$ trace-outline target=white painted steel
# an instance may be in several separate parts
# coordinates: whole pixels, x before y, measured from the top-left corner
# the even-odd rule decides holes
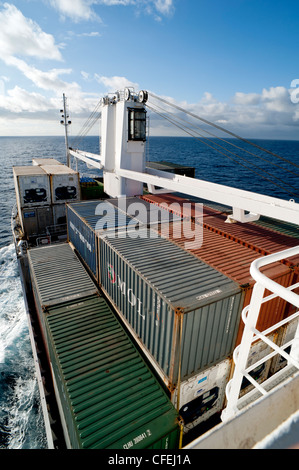
[[[296,307],[299,308],[299,295],[292,292],[299,284],[295,284],[286,288],[281,286],[260,272],[260,268],[264,266],[281,260],[299,254],[299,247],[295,247],[255,260],[251,266],[250,272],[252,276],[257,282],[254,286],[250,305],[243,310],[242,315],[242,319],[245,325],[241,343],[234,352],[233,358],[235,363],[235,368],[233,377],[228,384],[226,389],[227,401],[227,407],[223,410],[221,418],[225,422],[236,416],[240,411],[240,405],[244,398],[239,398],[242,383],[244,376],[248,379],[262,395],[267,395],[269,392],[264,385],[262,386],[252,379],[249,373],[253,368],[277,354],[281,355],[288,361],[288,365],[295,367],[299,370],[299,327],[297,327],[293,340],[279,347],[267,338],[265,333],[276,329],[283,324],[290,322],[299,316],[299,311],[290,316],[278,324],[274,325],[266,331],[260,332],[255,329],[260,311],[261,304],[277,295]],[[246,368],[250,349],[252,342],[259,338],[272,348],[274,352],[267,356],[257,363],[253,364],[250,368]],[[274,295],[263,298],[265,289],[271,291]],[[268,379],[267,383],[275,382],[276,378],[276,373]],[[289,355],[284,350],[291,344],[291,349]]]
[[[276,198],[213,183],[184,176],[172,174],[158,170],[151,169],[147,169],[147,173],[138,172],[121,168],[115,172],[122,177],[139,181],[179,192],[230,206],[234,208],[238,207],[246,211],[249,211],[255,219],[257,214],[266,216],[292,223],[299,224],[299,204],[292,201],[286,201]],[[236,210],[234,218],[237,220],[238,213]],[[242,215],[240,222],[245,222]]]

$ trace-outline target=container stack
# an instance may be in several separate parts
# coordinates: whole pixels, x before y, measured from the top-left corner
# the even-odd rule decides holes
[[[179,448],[180,430],[179,414],[173,406],[164,389],[142,357],[123,327],[104,299],[100,297],[95,285],[73,251],[69,244],[54,245],[29,250],[28,256],[35,301],[53,375],[66,440],[68,448],[103,449],[175,449]]]
[[[54,225],[66,224],[66,209],[65,205],[67,202],[78,201],[80,200],[80,186],[79,173],[65,165],[45,165],[40,167],[45,171],[49,178],[51,190],[51,200],[53,212],[53,219]]]
[[[32,166],[17,166],[13,167],[13,172],[18,212],[23,235],[28,238],[46,235],[49,235],[49,230],[54,226],[61,226],[66,224],[66,214],[65,203],[69,201],[76,201],[80,200],[80,194],[79,173],[73,170],[54,159],[34,158]]]
[[[201,247],[188,250],[193,254],[227,275],[238,283],[245,293],[244,302],[244,307],[249,304],[253,286],[255,282],[251,277],[249,271],[251,263],[258,257],[284,250],[291,247],[298,246],[298,227],[281,223],[273,219],[262,217],[260,221],[245,224],[237,223],[226,223],[228,211],[223,207],[212,208],[204,206],[202,220],[196,212],[196,199],[191,200],[173,195],[148,195],[141,198],[157,206],[162,206],[182,216],[188,217],[188,213],[183,214],[184,205],[188,203],[190,207],[189,214],[191,221],[190,230],[192,234],[192,224],[198,223],[202,225],[203,237],[203,243]],[[272,326],[293,313],[295,308],[286,303],[283,299],[277,298],[262,305],[256,329],[262,331]],[[263,269],[264,274],[278,283],[286,287],[299,282],[299,261],[298,256],[268,266]],[[178,236],[179,228],[177,223],[171,227],[167,237],[186,250],[186,242],[190,241],[189,236]],[[280,328],[275,336],[275,340],[279,345],[284,344],[284,338],[294,334],[294,326],[292,324]],[[270,372],[285,364],[284,360],[276,357],[270,367]],[[244,324],[241,322],[237,338],[237,345],[241,340]],[[265,296],[271,294],[267,290]],[[161,232],[161,227],[156,228]]]
[[[225,396],[225,387],[228,380],[231,366],[231,357],[239,326],[243,292],[237,284],[226,276],[148,228],[151,223],[155,226],[158,217],[162,224],[169,219],[169,213],[144,202],[138,198],[127,198],[126,204],[118,199],[67,204],[68,238],[134,338],[160,377],[168,387],[173,403],[178,407],[188,429],[205,420],[222,409]],[[170,216],[171,223],[182,217]],[[106,205],[106,214],[102,217]]]

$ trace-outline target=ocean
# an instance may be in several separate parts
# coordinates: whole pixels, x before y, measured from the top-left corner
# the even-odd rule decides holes
[[[0,160],[1,164],[0,183],[0,311],[0,449],[46,449],[46,439],[35,376],[26,316],[10,227],[11,212],[15,202],[14,184],[12,174],[12,165],[29,165],[34,157],[47,158],[55,158],[65,164],[65,149],[64,136],[59,137],[0,137]],[[215,139],[207,141],[208,146],[193,138],[181,137],[150,137],[147,144],[147,160],[156,161],[167,161],[196,168],[196,178],[285,199],[293,199],[299,203],[299,141],[251,140],[257,145],[279,155],[280,159],[271,154],[263,152],[261,149],[233,139],[227,139],[234,147]],[[99,153],[99,138],[90,136],[85,138],[80,148],[92,153]],[[89,169],[80,162],[78,171],[86,176],[100,175],[95,170]]]

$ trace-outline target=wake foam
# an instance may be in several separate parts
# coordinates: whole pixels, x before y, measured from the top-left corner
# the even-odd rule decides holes
[[[46,448],[46,442],[34,365],[21,283],[19,275],[14,245],[12,244],[0,249],[0,448]]]

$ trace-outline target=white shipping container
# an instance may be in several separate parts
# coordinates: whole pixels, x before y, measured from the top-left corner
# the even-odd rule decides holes
[[[48,175],[50,179],[52,202],[54,204],[63,204],[61,203],[80,201],[80,181],[78,172],[64,165],[58,164],[60,165],[46,165],[41,167]]]
[[[20,214],[22,208],[34,207],[35,206],[49,205],[51,201],[50,179],[46,172],[40,166],[15,166],[13,169],[13,175],[18,209]]]
[[[179,412],[184,421],[184,433],[186,433],[199,424],[205,421],[223,409],[225,397],[225,389],[228,382],[231,368],[231,359],[227,359],[211,367],[182,382],[179,389]],[[178,388],[177,386],[172,396],[172,402],[177,407]]]

